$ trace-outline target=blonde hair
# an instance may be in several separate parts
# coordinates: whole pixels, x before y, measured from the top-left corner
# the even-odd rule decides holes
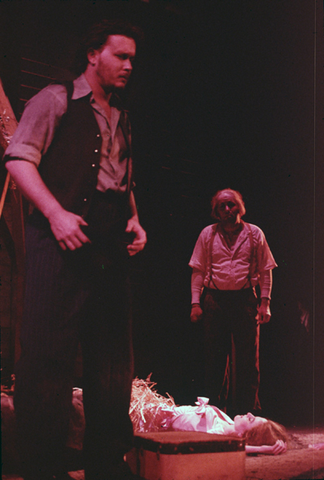
[[[246,444],[255,446],[268,445],[274,445],[278,439],[287,442],[288,438],[288,435],[284,426],[278,423],[271,420],[267,420],[267,421],[257,426],[252,428],[246,432],[244,436]]]

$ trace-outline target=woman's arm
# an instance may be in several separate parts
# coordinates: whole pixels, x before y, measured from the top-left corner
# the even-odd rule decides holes
[[[257,446],[247,445],[245,446],[245,450],[247,454],[258,453],[264,454],[275,455],[283,453],[285,453],[287,449],[287,443],[282,440],[277,440],[275,444],[270,446],[271,445],[267,445]]]

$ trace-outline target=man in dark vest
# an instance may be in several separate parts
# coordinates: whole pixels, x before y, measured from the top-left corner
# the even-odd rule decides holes
[[[125,87],[130,76],[140,30],[124,22],[103,21],[90,29],[80,50],[80,75],[73,83],[49,85],[27,102],[23,115],[4,157],[9,172],[19,188],[34,207],[26,225],[26,290],[21,340],[22,352],[16,368],[15,407],[22,474],[26,480],[68,479],[63,458],[68,431],[75,363],[79,341],[82,349],[83,365],[83,396],[86,424],[84,443],[85,480],[113,480],[133,478],[124,460],[124,455],[132,446],[132,425],[128,414],[133,376],[133,360],[127,260],[145,247],[146,235],[139,222],[133,191],[130,127],[127,113],[123,108],[117,93]]]

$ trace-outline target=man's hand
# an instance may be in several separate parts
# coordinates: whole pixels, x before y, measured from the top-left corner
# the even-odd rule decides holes
[[[258,308],[258,313],[256,317],[258,323],[260,324],[267,323],[269,322],[271,317],[270,304],[270,300],[267,298],[263,298],[262,297],[260,306]]]
[[[203,313],[203,312],[199,304],[194,304],[193,306],[192,304],[190,319],[192,323],[195,323],[202,319]]]
[[[9,160],[6,165],[8,170],[18,187],[29,202],[42,212],[49,222],[53,233],[60,246],[64,250],[74,250],[81,247],[85,243],[90,243],[89,239],[81,230],[80,225],[87,226],[87,223],[79,216],[65,210],[55,198],[43,181],[35,164],[31,162],[22,160]]]
[[[125,232],[129,233],[133,232],[135,235],[133,242],[126,247],[130,256],[132,256],[144,249],[145,245],[147,242],[147,238],[146,233],[139,223],[137,216],[129,218]]]
[[[73,250],[77,249],[81,247],[86,243],[91,243],[90,239],[87,237],[81,229],[80,226],[86,226],[88,225],[83,218],[77,215],[67,211],[62,208],[59,212],[57,212],[49,217],[48,219],[53,233],[60,246],[64,250]]]

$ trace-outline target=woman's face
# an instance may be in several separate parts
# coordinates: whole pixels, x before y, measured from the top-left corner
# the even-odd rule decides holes
[[[247,413],[246,415],[239,415],[235,416],[234,421],[235,432],[241,435],[243,434],[254,427],[258,426],[263,423],[267,422],[266,418],[255,416],[251,413]]]

